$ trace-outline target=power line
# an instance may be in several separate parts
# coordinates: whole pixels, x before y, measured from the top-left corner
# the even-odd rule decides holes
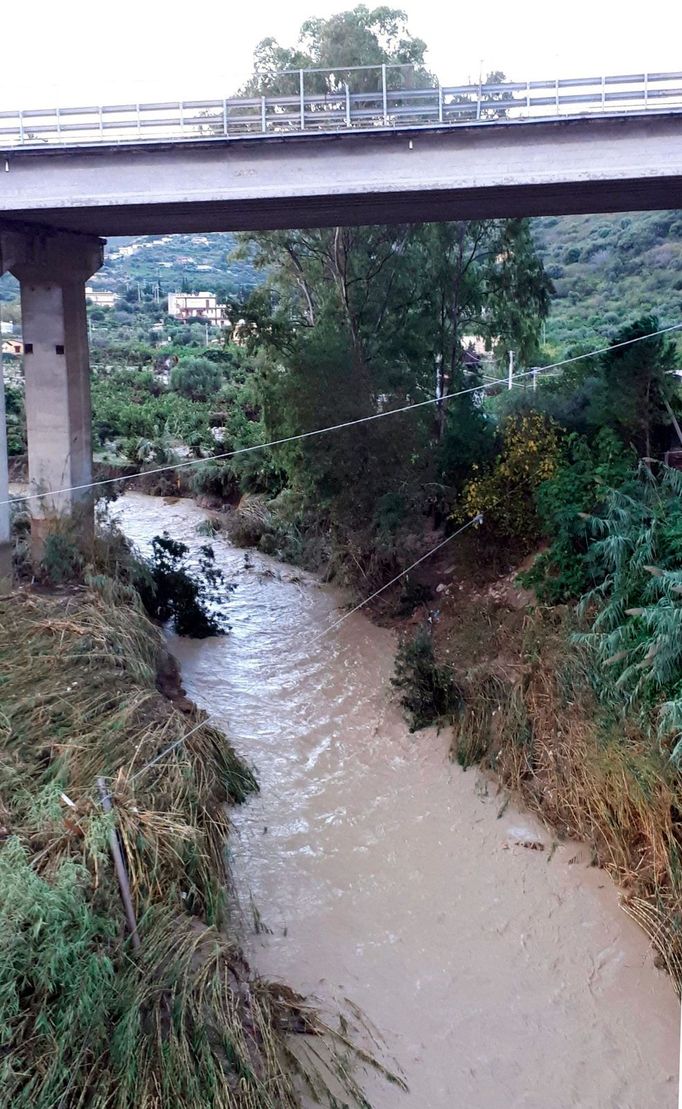
[[[34,500],[76,492],[137,479],[142,476],[152,476],[186,469],[209,462],[221,461],[253,452],[307,439],[331,432],[341,430],[444,401],[475,392],[481,392],[493,385],[506,382],[506,378],[474,386],[437,398],[433,398],[336,424],[282,438],[262,444],[257,444],[181,463],[173,463],[132,474],[103,479],[79,485],[24,495],[20,499],[25,501]],[[0,507],[12,502],[0,500]]]
[[[324,629],[308,643],[308,647],[312,646],[393,585],[406,575],[472,526],[481,524],[483,520],[483,515],[479,513],[446,538],[440,542],[394,577]],[[216,714],[210,714],[186,733],[164,749],[132,776],[131,782],[135,781],[148,770],[186,742],[189,738],[203,727],[216,719]]]
[[[508,377],[495,379],[448,394],[362,417],[285,437],[263,444],[257,444],[210,456],[181,463],[173,463],[143,471],[139,473],[104,479],[78,485],[23,495],[19,499],[26,502],[131,481],[143,476],[152,476],[164,473],[175,472],[214,461],[222,461],[246,454],[314,437],[367,423],[473,393],[480,393],[494,386],[508,384]],[[682,322],[659,330],[556,362],[544,367],[537,367],[514,375],[514,381],[533,375],[545,374],[569,364],[658,336],[682,329]],[[0,501],[0,507],[12,504],[11,499]]]
[[[612,351],[616,349],[682,329],[682,322],[650,333],[603,347],[584,354],[574,356],[544,367],[537,367],[521,374],[515,375],[515,378],[534,373],[544,373],[584,359]]]
[[[472,526],[483,524],[484,516],[479,512],[459,528],[413,562],[394,577],[328,626],[310,640],[308,646],[312,646],[335,629],[385,591]],[[185,743],[191,736],[217,718],[217,714],[211,713],[187,732],[164,749],[132,776],[131,782],[135,781],[148,770]],[[523,486],[528,484],[530,478],[526,477],[516,485],[511,494],[517,493]],[[510,494],[506,494],[492,501],[491,508],[496,507]]]

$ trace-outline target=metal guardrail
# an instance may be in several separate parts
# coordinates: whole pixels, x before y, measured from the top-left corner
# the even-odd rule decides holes
[[[430,85],[425,75],[413,66],[384,66],[347,69],[289,71],[273,79],[297,85],[297,92],[289,95],[98,106],[0,111],[0,149],[82,146],[101,143],[143,143],[251,136],[289,135],[380,128],[459,126],[499,121],[550,120],[561,116],[610,115],[651,110],[682,111],[682,72],[639,74],[453,86]]]

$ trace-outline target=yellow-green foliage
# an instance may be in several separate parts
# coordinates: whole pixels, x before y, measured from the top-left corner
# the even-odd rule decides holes
[[[502,426],[502,446],[499,454],[490,468],[476,472],[474,477],[464,487],[459,515],[468,518],[482,513],[485,521],[500,538],[510,538],[521,544],[528,544],[537,538],[539,527],[534,501],[534,492],[542,482],[554,474],[559,460],[560,446],[558,426],[541,412],[532,411],[527,413],[508,415]]]

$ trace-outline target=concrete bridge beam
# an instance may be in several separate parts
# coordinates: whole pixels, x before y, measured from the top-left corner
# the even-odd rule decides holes
[[[92,480],[90,374],[85,295],[85,282],[103,263],[103,243],[98,239],[83,235],[29,229],[18,233],[3,233],[0,254],[4,264],[20,281],[21,297],[30,494],[56,492],[29,502],[32,516],[32,548],[34,559],[40,559],[46,535],[59,517],[71,517],[83,541],[92,536],[94,520],[92,490],[71,488],[86,485]]]

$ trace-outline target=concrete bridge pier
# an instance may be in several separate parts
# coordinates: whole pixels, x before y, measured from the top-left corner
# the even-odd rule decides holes
[[[71,488],[88,484],[92,479],[90,371],[84,282],[103,264],[103,241],[90,236],[34,229],[0,232],[0,257],[4,269],[9,269],[20,281],[21,297],[30,494],[43,494],[55,489],[55,493],[29,502],[32,518],[32,551],[34,559],[40,559],[46,534],[60,517],[70,517],[85,542],[92,535],[94,522],[92,490]]]

